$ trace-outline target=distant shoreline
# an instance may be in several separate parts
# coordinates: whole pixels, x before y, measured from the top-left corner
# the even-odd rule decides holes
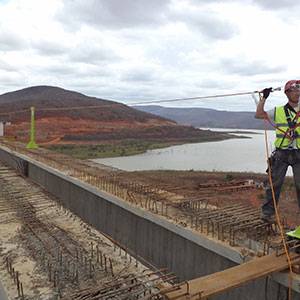
[[[212,136],[208,137],[194,138],[189,138],[185,139],[164,141],[162,140],[129,140],[113,141],[104,143],[82,144],[75,144],[71,143],[67,144],[57,144],[44,147],[50,150],[69,155],[75,158],[82,159],[95,159],[119,157],[130,156],[144,153],[148,150],[160,149],[165,148],[172,146],[181,145],[192,143],[200,143],[221,141],[229,139],[246,139],[251,138],[246,136],[240,136],[228,134],[225,132],[219,132],[227,135]],[[219,133],[218,131],[213,133]]]
[[[247,131],[241,130],[242,131],[236,130],[234,131],[222,131],[222,132],[230,134],[251,134],[256,135],[254,134],[260,135],[264,133],[260,133],[251,131]]]
[[[263,134],[264,130],[265,129],[252,129],[240,128],[242,129],[236,128],[231,128],[209,127],[196,127],[202,130],[211,130],[211,131],[224,133],[231,134],[251,134],[255,135],[256,134],[258,135]],[[258,131],[263,131],[261,132],[256,132]],[[269,128],[268,131],[270,130]]]

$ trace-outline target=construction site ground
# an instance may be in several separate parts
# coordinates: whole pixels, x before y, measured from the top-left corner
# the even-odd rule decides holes
[[[79,218],[63,208],[56,199],[37,186],[11,169],[0,163],[0,254],[1,258],[0,271],[0,277],[9,299],[99,299],[100,289],[102,297],[119,295],[118,299],[127,299],[134,295],[141,299],[146,295],[157,292],[159,284],[170,277],[174,278],[172,274],[165,275],[164,270],[151,270],[137,259],[133,258],[123,247],[91,227]]]
[[[187,171],[167,171],[125,172],[88,161],[79,160],[43,149],[27,150],[23,144],[2,142],[2,146],[26,155],[57,169],[66,174],[88,183],[117,196],[133,205],[150,211],[199,234],[205,235],[231,247],[237,247],[243,255],[263,255],[276,248],[280,240],[276,226],[268,224],[260,220],[260,206],[264,197],[263,182],[268,178],[264,175],[245,173],[219,173]],[[93,293],[90,283],[94,279],[93,286],[100,288],[107,287],[108,281],[113,286],[118,285],[118,279],[125,281],[128,274],[136,278],[143,275],[146,267],[138,263],[139,268],[129,254],[115,243],[94,230],[69,212],[64,210],[55,199],[27,181],[4,167],[0,168],[0,181],[4,187],[7,180],[11,189],[5,191],[10,196],[17,192],[22,195],[36,191],[42,201],[36,201],[35,197],[23,199],[24,204],[16,210],[14,203],[1,200],[2,209],[1,220],[1,257],[3,261],[1,272],[1,280],[8,291],[15,292],[16,287],[10,275],[8,264],[19,267],[22,274],[20,281],[27,287],[26,291],[36,300],[41,294],[45,300],[61,293],[66,297],[70,297],[74,291],[72,280],[78,278],[76,272],[83,275],[77,294],[84,289]],[[292,179],[288,178],[285,183],[280,203],[280,212],[285,230],[298,225],[298,208]],[[97,274],[97,268],[100,252],[107,257],[105,268],[103,260]],[[146,278],[154,283],[148,290],[154,291],[161,282]],[[249,241],[257,242],[260,247],[248,249]],[[168,282],[167,277],[156,275]],[[16,180],[15,188],[10,182]],[[142,295],[143,289],[138,299],[144,299]],[[26,189],[18,192],[20,186]],[[71,277],[71,283],[64,279]],[[54,265],[57,271],[53,273]],[[86,297],[83,299],[95,299]]]
[[[179,197],[194,197],[205,196],[209,198],[209,202],[213,205],[217,204],[221,206],[225,206],[231,204],[245,204],[250,205],[255,208],[260,208],[264,200],[265,194],[264,189],[264,185],[268,182],[268,178],[267,174],[229,172],[184,171],[178,171],[169,170],[165,171],[148,171],[124,172],[119,175],[124,178],[145,183],[159,188],[169,192]],[[298,206],[296,193],[292,177],[286,177],[282,190],[279,203],[279,207],[280,215],[287,220],[288,226],[294,227],[299,225],[300,212]]]

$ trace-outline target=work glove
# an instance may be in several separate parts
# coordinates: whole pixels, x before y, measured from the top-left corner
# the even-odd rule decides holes
[[[270,93],[272,90],[271,86],[270,88],[266,88],[261,91],[262,94],[263,92],[263,98],[266,99],[269,97]]]

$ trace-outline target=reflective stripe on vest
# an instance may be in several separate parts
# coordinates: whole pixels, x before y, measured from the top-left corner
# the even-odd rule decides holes
[[[285,136],[282,132],[282,134],[276,134],[276,137],[281,138],[283,138]],[[295,133],[294,136],[294,138],[298,138],[296,139],[300,138],[300,137],[299,133]]]
[[[292,140],[287,136],[286,135],[284,139],[284,134],[289,128],[288,122],[285,114],[284,107],[285,106],[279,106],[281,107],[276,107],[275,112],[275,121],[276,125],[279,129],[276,128],[276,134],[275,147],[277,148],[286,149],[292,144]],[[300,148],[300,127],[295,128],[295,134],[294,136],[296,141],[296,145],[299,150]],[[294,118],[295,114],[294,112],[290,112],[292,120]],[[300,118],[298,117],[296,121],[297,125],[300,121]]]

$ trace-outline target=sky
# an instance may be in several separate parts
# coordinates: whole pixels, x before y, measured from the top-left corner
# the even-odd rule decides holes
[[[0,94],[32,86],[43,85],[57,86],[101,98],[115,100],[129,105],[153,100],[181,98],[254,91],[269,87],[283,86],[288,79],[300,79],[299,39],[300,21],[300,1],[282,0],[247,0],[241,1],[191,0],[16,0],[0,0]],[[164,106],[193,107],[206,107],[220,110],[245,111],[255,111],[255,103],[249,94],[245,96],[200,100],[181,101],[159,104]],[[273,92],[267,101],[267,109],[285,102],[286,98],[283,92]]]

